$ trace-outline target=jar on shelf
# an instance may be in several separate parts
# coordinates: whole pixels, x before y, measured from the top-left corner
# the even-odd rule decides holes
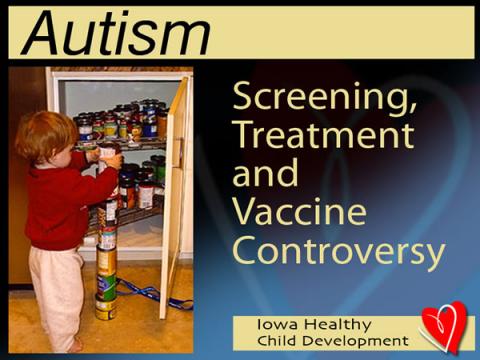
[[[153,181],[148,180],[144,180],[139,184],[138,201],[138,206],[140,209],[144,209],[148,210],[153,208],[153,204],[154,194],[155,185]]]
[[[145,169],[151,169],[152,174],[151,176],[152,180],[155,180],[155,168],[154,163],[150,160],[146,160],[142,162],[142,168]],[[150,177],[150,172],[149,175]]]
[[[142,124],[137,118],[133,117],[132,117],[128,126],[127,130],[129,135],[131,136],[133,140],[137,142],[141,140],[142,134]]]
[[[163,202],[165,191],[165,186],[163,182],[157,182],[155,183],[154,194],[154,200],[153,198],[154,203],[154,207],[162,208]]]
[[[127,104],[123,106],[123,117],[127,119],[130,119],[132,114],[132,106],[129,104]]]
[[[105,157],[111,157],[121,152],[120,147],[117,143],[111,142],[106,142],[99,144],[100,152],[100,158]],[[100,160],[99,163],[99,167],[98,172],[100,173],[104,171],[107,166],[105,162]]]
[[[120,179],[119,184],[120,199],[121,207],[124,208],[131,209],[135,208],[136,198],[135,183],[134,178],[126,178],[124,179]]]
[[[151,117],[147,115],[146,119],[144,119],[142,131],[144,139],[151,140],[158,138],[157,126],[157,122],[155,117]]]
[[[95,140],[99,140],[103,139],[104,135],[104,124],[103,120],[101,116],[99,116],[95,118],[93,122],[93,139]]]
[[[167,125],[168,109],[161,109],[161,108],[157,110],[157,114],[156,116],[158,129],[157,134],[158,132],[158,138],[161,139],[165,139],[167,135]]]
[[[122,104],[117,104],[113,110],[112,111],[115,116],[118,120],[122,118],[123,118],[124,114],[124,109]]]
[[[140,183],[141,183],[148,180],[148,173],[144,170],[146,169],[139,168],[136,173],[135,180],[135,187],[137,195],[138,195]]]
[[[118,135],[118,125],[115,116],[111,115],[107,115],[105,116],[104,125],[104,133],[105,139],[110,140],[117,139]]]
[[[156,103],[157,109],[164,109],[165,111],[166,107],[166,103],[161,101],[156,100],[158,101]]]
[[[117,199],[113,198],[114,199],[108,199],[100,203],[97,209],[97,217],[98,221],[99,229],[100,230],[106,227],[112,227],[117,225],[118,217],[118,206]]]
[[[128,138],[128,121],[126,117],[124,117],[120,119],[118,123],[118,136],[120,139],[127,140]]]
[[[138,112],[140,109],[140,102],[137,100],[135,100],[130,103],[132,110],[132,112]]]
[[[153,167],[142,167],[141,170],[142,171],[146,173],[147,180],[150,181],[154,181],[155,177],[154,171]]]
[[[119,172],[119,181],[134,181],[138,170],[140,168],[138,164],[132,163],[124,163],[121,168]]]
[[[79,136],[79,140],[82,141],[91,141],[93,138],[93,126],[92,118],[87,115],[83,116],[85,117],[75,117],[74,120],[76,122],[78,130]]]
[[[158,182],[165,178],[165,156],[159,155],[152,155],[150,159],[154,167],[156,181]]]
[[[145,105],[143,110],[146,114],[146,119],[155,119],[156,117],[156,109],[155,104],[150,101],[148,101]]]

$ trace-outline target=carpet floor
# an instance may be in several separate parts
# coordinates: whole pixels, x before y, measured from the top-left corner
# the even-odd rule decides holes
[[[117,296],[117,315],[113,320],[107,321],[98,320],[95,316],[96,268],[95,262],[86,262],[83,268],[83,273],[85,292],[85,299],[78,336],[83,343],[83,353],[193,353],[193,312],[169,308],[166,320],[159,320],[159,303],[140,295],[128,296]],[[39,311],[33,291],[23,290],[9,291],[9,353],[51,353],[48,337],[44,333],[40,324]],[[160,280],[160,262],[151,261],[146,262],[132,261],[118,263],[118,276],[142,288],[148,286],[154,286],[159,290]],[[178,299],[193,299],[193,268],[191,264],[185,263],[177,266],[175,281],[171,296]]]

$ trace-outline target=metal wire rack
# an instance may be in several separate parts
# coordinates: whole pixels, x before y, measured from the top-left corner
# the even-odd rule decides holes
[[[162,149],[166,149],[166,138],[158,139],[160,138],[149,139],[151,138],[141,138],[140,140],[130,144],[127,140],[121,139],[106,140],[84,141],[78,141],[76,148],[84,150],[90,147],[94,147],[104,142],[113,142],[119,144],[122,152],[129,151],[149,150]]]
[[[158,201],[154,201],[154,205],[152,209],[141,209],[137,208],[131,209],[119,209],[118,222],[117,226],[119,227],[160,214],[163,214],[163,196]],[[85,236],[89,236],[94,235],[98,233],[97,206],[92,206],[89,210],[89,224],[88,229]]]

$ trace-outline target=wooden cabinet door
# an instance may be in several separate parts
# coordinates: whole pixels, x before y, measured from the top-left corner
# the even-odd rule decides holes
[[[161,295],[160,308],[160,319],[164,319],[166,315],[168,303],[172,288],[176,264],[180,248],[180,241],[182,234],[182,217],[184,201],[184,196],[183,192],[185,179],[186,162],[185,159],[186,141],[185,134],[188,117],[187,100],[187,87],[188,79],[183,77],[175,97],[170,107],[167,122],[166,176],[165,183],[165,200],[162,253],[161,283],[160,290]]]
[[[30,240],[25,236],[24,231],[27,215],[27,208],[28,204],[26,186],[26,177],[28,166],[28,162],[14,151],[14,141],[21,117],[28,113],[47,109],[46,108],[45,67],[9,67],[8,76],[9,91],[8,96],[8,178],[9,184],[8,205],[9,209],[8,222],[8,255],[9,259],[8,268],[8,279],[10,286],[31,284],[31,280],[28,265],[28,258],[30,246]]]

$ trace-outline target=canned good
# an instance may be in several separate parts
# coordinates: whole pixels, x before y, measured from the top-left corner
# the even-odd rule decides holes
[[[137,172],[139,168],[139,164],[129,163],[124,163],[121,168],[121,169],[119,173],[119,180],[122,181],[134,181]]]
[[[138,207],[142,209],[152,209],[153,205],[154,190],[155,186],[153,182],[148,180],[143,182],[139,184],[138,201]]]
[[[155,175],[154,177],[157,182],[159,182],[165,178],[165,156],[159,155],[152,155],[151,158],[151,163],[152,161],[154,167]]]
[[[146,119],[144,119],[142,132],[144,137],[147,139],[154,139],[158,137],[156,116],[150,118],[148,114]]]
[[[74,119],[76,120],[76,121],[79,134],[79,140],[82,141],[91,141],[93,138],[93,134],[92,119],[89,117],[78,117]]]
[[[116,316],[116,307],[112,308],[114,309],[108,310],[102,310],[98,308],[95,309],[95,316],[100,320],[105,320],[105,321],[114,319]]]
[[[103,301],[113,301],[116,297],[116,273],[108,276],[103,276],[97,273],[97,298]]]
[[[145,113],[146,111],[146,119],[143,120],[150,120],[154,122],[156,122],[156,108],[154,104],[150,101],[148,102],[147,102],[143,110]]]
[[[112,249],[107,250],[101,249],[97,244],[97,273],[100,275],[107,276],[116,273],[117,258],[117,254],[116,247]]]
[[[103,250],[110,250],[115,248],[116,247],[117,239],[117,229],[114,225],[113,227],[106,227],[100,228],[99,232],[99,236],[98,247],[102,249]]]
[[[95,307],[100,310],[103,311],[109,311],[116,308],[117,306],[116,301],[117,303],[116,298],[111,300],[112,301],[107,301],[101,300],[96,294],[95,296]]]
[[[168,111],[165,109],[158,109],[157,113],[157,117],[158,134],[158,138],[163,139],[165,139],[167,135],[167,125]]]
[[[146,171],[149,179],[153,181],[155,181],[156,177],[155,171],[155,167],[154,163],[150,160],[146,160],[142,162],[142,169]]]
[[[77,144],[77,148],[82,151],[86,151],[93,150],[97,148],[97,145],[93,142],[80,142],[78,143]]]
[[[124,139],[128,139],[128,121],[126,118],[122,118],[119,122],[118,133],[119,138]]]
[[[129,135],[131,135],[134,141],[140,141],[142,136],[142,125],[140,121],[134,118],[133,117],[130,121],[129,131]]]
[[[108,140],[116,139],[118,136],[117,129],[118,131],[118,126],[116,121],[114,117],[110,116],[107,116],[104,122],[104,135],[105,139],[110,139]]]
[[[135,184],[134,179],[130,179],[128,180],[120,180],[119,190],[120,190],[121,207],[130,209],[135,208]]]
[[[137,100],[130,102],[130,104],[132,109],[132,113],[134,112],[138,112],[140,109],[140,102]]]
[[[164,189],[164,184],[159,183],[155,183],[153,199],[153,206],[156,207],[161,208],[163,204],[164,194],[165,190]]]
[[[117,201],[114,197],[101,202],[97,208],[97,215],[98,223],[100,227],[111,227],[117,225],[118,211],[118,206]]]
[[[122,104],[117,104],[113,110],[112,111],[115,116],[119,121],[124,115],[124,108]]]
[[[146,170],[147,169],[141,168],[137,171],[135,178],[135,189],[138,194],[140,182],[141,183],[148,180],[148,176],[149,176]]]
[[[100,118],[98,118],[94,120],[93,125],[93,139],[98,140],[102,139],[104,136],[104,123],[102,119]]]
[[[128,120],[131,118],[132,114],[132,106],[128,104],[125,104],[123,108],[123,117]]]
[[[118,144],[111,142],[106,142],[99,145],[100,151],[100,158],[105,157],[111,157],[119,153],[120,153],[120,147]],[[105,162],[103,161],[99,161],[99,168],[98,172],[100,173],[104,171],[104,170],[107,166]]]
[[[143,167],[141,168],[146,174],[146,178],[149,182],[150,181],[154,182],[155,177],[154,170],[152,167]]]

